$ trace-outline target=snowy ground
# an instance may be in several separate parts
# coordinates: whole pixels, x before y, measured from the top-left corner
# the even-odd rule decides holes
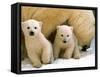
[[[64,68],[68,68],[81,67],[95,66],[95,47],[94,43],[95,45],[94,39],[91,43],[91,48],[87,49],[87,51],[85,52],[81,52],[81,58],[79,59],[72,59],[74,58],[68,59],[59,59],[55,60],[52,64],[42,65],[42,67],[40,68],[36,68],[32,67],[32,66],[29,60],[27,59],[26,58],[23,62],[22,60],[21,66],[22,70],[36,70],[47,69],[51,69]]]
[[[78,67],[82,67],[95,66],[95,54],[93,53],[88,52],[84,52],[83,54],[82,52],[82,57],[79,59],[59,59],[55,61],[51,64],[44,65],[40,68],[33,68],[31,64],[28,59],[26,59],[23,61],[22,62],[22,70],[35,70],[48,69],[62,68],[71,68]]]

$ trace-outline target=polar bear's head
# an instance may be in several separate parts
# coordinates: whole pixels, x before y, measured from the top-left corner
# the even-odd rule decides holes
[[[73,34],[73,27],[70,27],[66,25],[60,25],[62,26],[57,26],[57,38],[61,40],[61,42],[66,43],[72,38]]]
[[[42,22],[37,21],[32,19],[26,21],[21,23],[21,27],[24,34],[24,36],[33,37],[38,36],[38,33],[41,32]]]

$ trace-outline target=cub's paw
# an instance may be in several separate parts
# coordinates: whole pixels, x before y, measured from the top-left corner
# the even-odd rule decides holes
[[[61,57],[65,59],[70,59],[72,57],[69,55],[65,55],[65,54]]]
[[[40,62],[39,63],[35,63],[34,62],[33,67],[40,68],[42,65]]]
[[[42,60],[43,64],[50,64],[52,62],[49,60],[43,60],[43,62]]]
[[[72,57],[75,59],[80,59],[80,54],[76,54]]]
[[[42,61],[43,64],[48,64],[52,63],[54,59],[52,55],[52,57],[50,56],[49,56],[45,58],[43,56]]]
[[[54,57],[51,57],[50,64],[54,62]]]

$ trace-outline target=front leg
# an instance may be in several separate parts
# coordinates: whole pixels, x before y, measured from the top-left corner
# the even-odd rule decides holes
[[[53,51],[52,46],[48,46],[50,45],[46,46],[47,47],[43,48],[42,55],[42,62],[45,64],[52,63],[53,61]]]
[[[78,42],[75,36],[74,34],[74,36],[75,40],[74,38],[75,42],[75,46],[73,54],[73,58],[78,59],[80,58],[80,50],[78,44]]]
[[[57,59],[59,56],[60,52],[60,48],[58,46],[54,46],[54,52],[53,50],[54,55],[54,59]]]
[[[28,52],[28,56],[30,60],[32,63],[33,67],[34,67],[38,68],[42,66],[39,56],[35,53],[33,52]]]
[[[73,58],[78,59],[80,58],[80,51],[78,46],[76,46],[73,53]]]
[[[63,54],[63,58],[68,59],[72,57],[73,52],[74,48],[72,46],[71,48],[67,48],[65,51],[64,56]]]

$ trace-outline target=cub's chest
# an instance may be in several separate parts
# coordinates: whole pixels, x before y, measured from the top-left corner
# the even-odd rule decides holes
[[[42,50],[42,46],[40,41],[38,40],[37,40],[33,39],[35,40],[30,40],[26,41],[26,45],[29,50],[36,51],[37,52]]]
[[[62,43],[64,42],[60,43],[60,47],[63,49],[65,49],[69,47],[70,45],[70,43]]]

